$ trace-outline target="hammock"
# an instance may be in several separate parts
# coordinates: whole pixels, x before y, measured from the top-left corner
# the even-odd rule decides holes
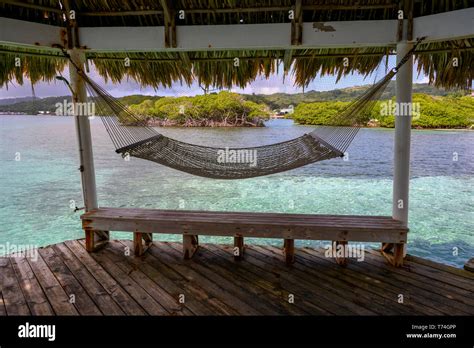
[[[292,140],[258,147],[236,148],[221,148],[202,146],[179,141],[160,134],[153,128],[147,126],[147,121],[134,113],[91,79],[71,60],[78,72],[84,80],[89,94],[94,97],[100,115],[114,115],[100,117],[118,153],[124,156],[131,156],[152,161],[185,172],[203,177],[223,179],[238,179],[262,176],[286,171],[316,162],[338,157],[343,157],[345,152],[357,134],[360,127],[356,126],[339,127],[331,126],[318,127],[309,133]],[[372,86],[361,96],[351,103],[339,114],[331,120],[333,124],[356,124],[361,115],[372,110],[390,81],[405,62],[409,59],[420,40],[418,40],[414,46],[388,74]],[[125,126],[131,123],[135,126]]]

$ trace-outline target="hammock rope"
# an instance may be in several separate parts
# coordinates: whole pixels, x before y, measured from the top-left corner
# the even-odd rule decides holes
[[[203,177],[223,179],[238,179],[262,176],[289,170],[320,161],[343,156],[360,129],[360,117],[373,109],[390,81],[404,64],[409,60],[417,46],[424,38],[420,38],[395,67],[382,78],[351,103],[330,122],[335,126],[321,126],[306,134],[294,139],[278,143],[256,147],[238,148],[201,146],[184,142],[162,135],[154,128],[147,126],[149,119],[135,114],[127,107],[86,75],[83,70],[74,63],[66,52],[64,52],[84,81],[89,95],[94,98],[101,119],[118,153],[152,161],[178,170]],[[339,126],[346,123],[350,126]]]

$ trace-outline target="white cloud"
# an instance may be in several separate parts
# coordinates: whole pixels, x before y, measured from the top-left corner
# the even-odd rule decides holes
[[[417,76],[414,80],[414,83],[418,83],[419,84],[424,83],[422,84],[427,83],[429,83],[429,78],[428,76],[420,75],[421,76]]]

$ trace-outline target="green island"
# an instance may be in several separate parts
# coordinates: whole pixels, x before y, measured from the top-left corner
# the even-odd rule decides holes
[[[149,125],[157,126],[211,127],[218,126],[224,127],[227,126],[264,126],[264,120],[269,118],[271,114],[268,106],[264,104],[260,104],[247,100],[241,95],[225,91],[213,94],[199,95],[192,97],[164,97],[155,101],[147,99],[138,104],[132,104],[129,107],[134,113],[147,119]]]
[[[470,96],[432,96],[424,94],[413,94],[413,111],[412,127],[417,128],[473,128],[474,122],[474,97]],[[313,125],[330,125],[333,118],[347,106],[350,102],[328,101],[326,102],[302,103],[297,106],[292,116],[293,120],[298,124]],[[359,123],[361,126],[393,128],[395,119],[394,112],[395,97],[391,99],[378,101],[370,113],[361,116]]]

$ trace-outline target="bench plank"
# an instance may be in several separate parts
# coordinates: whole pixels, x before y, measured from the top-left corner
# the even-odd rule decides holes
[[[376,225],[383,228],[386,225],[389,229],[397,226],[403,228],[402,223],[386,216],[332,215],[297,214],[275,213],[230,212],[194,211],[125,208],[100,208],[83,214],[83,220],[92,217],[127,219],[148,221],[154,221],[158,220],[167,221],[175,221],[178,217],[183,222],[220,222],[224,219],[229,223],[241,222],[243,218],[255,223],[280,224],[285,221],[288,224],[313,224],[315,219],[320,224],[332,225],[336,223],[343,223],[344,225],[357,226]]]
[[[406,243],[408,229],[400,222],[389,217],[379,216],[323,215],[237,212],[222,212],[142,209],[126,208],[101,208],[86,213],[81,216],[84,230],[128,231],[133,232],[175,234],[221,236],[232,236],[239,235],[245,237],[318,240],[357,241],[394,243]]]

